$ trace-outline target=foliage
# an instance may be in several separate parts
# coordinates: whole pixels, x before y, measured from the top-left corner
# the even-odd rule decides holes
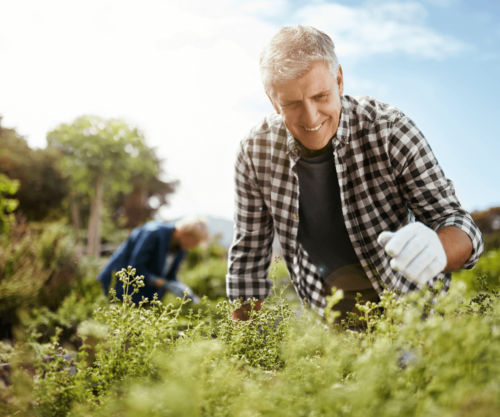
[[[250,415],[427,416],[497,416],[500,409],[500,302],[497,292],[488,289],[482,279],[483,293],[468,300],[465,284],[457,283],[448,294],[441,293],[439,287],[402,296],[390,291],[383,292],[379,305],[357,306],[362,313],[357,322],[365,331],[349,330],[350,323],[338,324],[330,313],[324,322],[308,311],[297,319],[283,298],[283,292],[276,289],[261,311],[253,311],[251,321],[234,324],[230,318],[234,305],[223,301],[216,306],[220,321],[211,316],[211,308],[205,297],[206,311],[189,312],[187,329],[180,331],[178,327],[181,307],[163,304],[157,300],[146,300],[134,306],[128,296],[123,303],[116,299],[108,306],[96,310],[93,320],[79,326],[79,334],[87,340],[73,361],[67,356],[55,337],[49,345],[22,344],[16,348],[21,352],[11,386],[1,394],[5,412],[19,415],[76,416],[92,415],[97,416],[123,415],[132,416],[206,415],[215,416]],[[130,268],[119,273],[127,294],[142,285],[142,279]],[[329,300],[332,306],[341,297],[336,291]]]
[[[191,288],[195,294],[202,294],[213,300],[217,300],[221,298],[226,298],[226,287],[225,278],[227,271],[227,259],[210,258],[205,261],[190,269],[186,268],[182,268],[178,275],[179,279]]]
[[[0,234],[6,234],[10,232],[10,227],[14,222],[14,217],[12,213],[16,208],[18,204],[17,200],[11,198],[7,198],[7,196],[15,194],[19,186],[19,182],[15,180],[11,180],[6,176],[0,173]]]
[[[195,268],[198,265],[211,259],[227,259],[227,249],[220,244],[218,236],[208,241],[208,244],[195,246],[195,248],[189,249],[184,260],[183,265],[183,269],[188,270]]]
[[[166,194],[172,192],[174,184],[162,182],[157,178],[161,172],[160,162],[153,149],[147,146],[142,132],[118,119],[104,119],[93,116],[81,116],[69,124],[62,124],[46,135],[49,148],[59,149],[63,154],[61,165],[63,172],[69,177],[72,191],[72,213],[74,228],[79,228],[77,199],[81,196],[91,198],[91,203],[87,231],[88,253],[98,256],[100,252],[100,246],[102,206],[105,201],[110,202],[133,192],[133,201],[138,201],[141,208],[145,208],[149,197],[153,195],[161,202],[165,200]],[[130,211],[129,216],[136,217],[125,221],[125,226],[135,226],[137,222],[146,219],[151,210]]]
[[[12,328],[21,325],[31,334],[31,341],[48,342],[55,332],[56,326],[62,329],[62,338],[73,343],[77,324],[92,317],[95,307],[107,304],[100,285],[95,278],[102,266],[102,261],[93,257],[77,257],[73,235],[68,227],[60,223],[39,224],[33,223],[14,227],[11,238],[0,240],[0,315],[2,319],[0,329],[0,339],[13,337]]]
[[[104,307],[108,305],[108,301],[103,292],[101,285],[95,278],[98,272],[102,268],[103,263],[95,258],[88,256],[83,256],[78,261],[78,267],[75,272],[72,289],[68,296],[63,299],[59,307],[56,311],[52,311],[45,304],[33,309],[25,319],[23,325],[26,332],[29,336],[29,341],[44,343],[48,342],[55,334],[55,329],[60,329],[61,332],[59,338],[65,341],[66,347],[68,342],[74,346],[80,346],[81,342],[77,332],[77,328],[79,324],[87,320],[91,319],[95,310],[100,307]]]
[[[483,235],[485,251],[489,251],[500,248],[500,230],[496,230],[488,234]]]
[[[173,192],[175,184],[160,181],[158,177],[161,172],[161,161],[156,155],[154,149],[147,146],[143,135],[141,131],[118,119],[105,119],[93,116],[83,116],[76,119],[70,124],[62,124],[57,128],[47,134],[47,140],[50,148],[60,149],[63,153],[62,164],[62,169],[72,180],[72,188],[84,195],[93,195],[95,191],[95,183],[98,178],[104,179],[107,192],[107,198],[122,200],[136,188],[143,189],[148,193],[146,197],[155,196],[160,199],[160,204],[165,203],[166,194]],[[144,205],[144,198],[140,198],[139,201]]]
[[[500,207],[494,207],[485,211],[479,212],[475,212],[471,213],[472,218],[482,233],[484,240],[485,251],[489,251],[495,249],[500,248]]]
[[[142,134],[137,130],[118,120],[107,120],[96,117],[82,116],[70,124],[63,124],[46,135],[50,147],[61,149],[63,153],[62,168],[64,172],[72,177],[72,186],[83,194],[91,194],[95,191],[93,185],[98,177],[105,177],[109,187],[115,191],[131,192],[130,182],[131,172],[139,171],[154,177],[158,174],[157,167],[149,162],[152,158],[151,150],[146,147]]]
[[[69,292],[71,288],[71,280],[75,267],[75,250],[74,243],[66,226],[59,223],[40,225],[33,224],[24,230],[21,237],[16,234],[12,239],[0,242],[0,312],[19,307],[32,307],[41,303],[55,309],[58,304]]]
[[[472,270],[463,270],[453,273],[452,285],[459,281],[465,282],[469,291],[474,294],[480,290],[480,282],[475,277],[486,276],[490,285],[494,287],[500,286],[500,248],[497,248],[484,253]]]
[[[241,301],[237,301],[232,305],[227,301],[219,302],[218,309],[223,318],[212,332],[225,348],[226,357],[237,359],[247,365],[271,371],[281,369],[284,364],[281,353],[281,345],[287,338],[288,329],[293,318],[293,313],[288,304],[283,301],[283,294],[285,287],[280,290],[273,284],[273,293],[264,301],[262,310],[254,310],[255,300],[251,302],[250,319],[234,325],[232,318],[232,311],[241,307]]]
[[[1,126],[1,116],[0,118],[0,174],[6,175],[10,178],[18,180],[20,185],[14,197],[20,202],[17,211],[22,213],[29,221],[40,221],[49,217],[53,220],[60,218],[63,214],[61,208],[63,201],[67,196],[69,192],[68,184],[59,167],[61,154],[57,149],[33,149],[29,147],[25,139],[18,134],[14,129],[8,129]]]
[[[219,301],[226,298],[227,251],[228,250],[221,245],[216,237],[206,245],[197,247],[189,250],[178,274],[178,278],[192,289],[197,294],[206,295],[210,300]],[[289,285],[288,273],[285,261],[278,259],[273,265],[269,272],[269,278],[274,280],[276,286],[279,291],[283,290],[283,297],[287,299],[292,308],[296,309],[303,307],[300,302],[293,287]]]

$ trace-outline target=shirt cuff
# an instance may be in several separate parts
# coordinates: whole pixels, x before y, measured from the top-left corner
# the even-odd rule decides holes
[[[244,278],[226,275],[226,284],[227,294],[231,303],[239,299],[245,301],[253,299],[262,300],[268,297],[272,287],[272,281],[268,279],[258,279]]]

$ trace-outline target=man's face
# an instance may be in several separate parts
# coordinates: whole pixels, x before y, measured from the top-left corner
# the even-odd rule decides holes
[[[340,97],[343,93],[343,75],[340,66],[336,78],[332,73],[328,65],[317,61],[311,66],[310,71],[298,78],[273,87],[274,98],[270,98],[273,105],[278,114],[281,114],[288,129],[306,148],[316,150],[324,147],[337,131],[341,110],[341,104]]]

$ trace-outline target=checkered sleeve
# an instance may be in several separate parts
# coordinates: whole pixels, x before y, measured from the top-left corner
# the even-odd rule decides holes
[[[411,119],[402,114],[395,120],[391,142],[391,160],[396,176],[401,195],[417,220],[426,224],[434,230],[447,226],[452,226],[461,229],[470,237],[473,247],[471,255],[462,268],[471,269],[476,263],[482,254],[484,245],[482,235],[467,211],[462,208],[455,194],[453,183],[445,176],[426,139]]]
[[[226,283],[228,298],[233,301],[239,298],[246,300],[254,298],[259,299],[265,299],[271,290],[271,281],[267,278],[272,255],[272,244],[274,236],[273,220],[263,199],[255,171],[259,166],[259,158],[252,159],[247,153],[250,153],[248,144],[242,142],[237,155],[235,167],[235,221],[233,241],[229,251],[228,272],[226,279]]]

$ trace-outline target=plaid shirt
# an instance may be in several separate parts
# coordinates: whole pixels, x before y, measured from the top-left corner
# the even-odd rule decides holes
[[[451,181],[446,178],[424,136],[412,121],[396,108],[366,96],[356,97],[342,96],[342,109],[338,130],[332,141],[333,151],[340,189],[344,221],[354,249],[373,287],[380,293],[384,284],[391,289],[398,289],[405,293],[420,288],[400,273],[392,270],[389,263],[391,259],[377,242],[378,235],[384,230],[395,231],[416,219],[435,230],[448,226],[455,226],[467,233],[473,244],[472,254],[462,268],[471,269],[484,251],[482,235],[468,213],[460,206]],[[239,147],[235,167],[235,232],[229,254],[227,289],[229,299],[265,299],[269,293],[272,285],[267,277],[272,255],[272,243],[276,230],[283,252],[283,256],[298,296],[322,316],[326,303],[326,290],[321,277],[305,250],[297,239],[299,220],[299,186],[296,164],[301,155],[299,144],[286,127],[280,115],[273,114],[268,116],[245,136]],[[450,286],[451,274],[440,274],[429,283],[443,277],[446,290]]]

